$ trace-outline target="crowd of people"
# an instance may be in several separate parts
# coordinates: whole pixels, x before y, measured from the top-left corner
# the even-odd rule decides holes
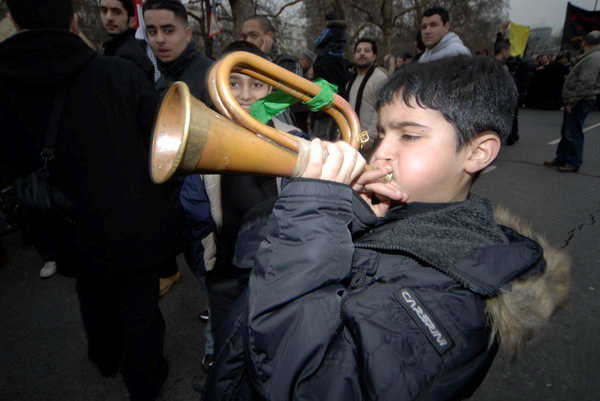
[[[496,41],[495,57],[475,57],[450,28],[450,13],[439,6],[424,11],[417,39],[418,54],[379,57],[377,42],[369,37],[347,44],[346,23],[331,11],[312,48],[297,57],[283,52],[270,19],[255,15],[243,22],[240,38],[223,49],[223,55],[236,51],[253,53],[307,79],[329,81],[354,109],[367,134],[359,152],[338,139],[336,124],[327,114],[292,106],[265,124],[310,141],[307,168],[297,179],[240,174],[194,174],[157,185],[151,182],[148,170],[152,128],[161,98],[175,81],[184,81],[193,96],[211,106],[206,80],[213,61],[195,46],[184,3],[179,0],[145,0],[140,21],[136,20],[132,0],[99,0],[99,16],[109,37],[100,56],[77,36],[78,22],[70,0],[7,0],[9,15],[18,32],[0,43],[0,158],[3,170],[22,177],[47,163],[52,181],[76,206],[75,222],[35,220],[29,227],[60,273],[74,277],[88,344],[88,356],[104,376],[115,376],[121,367],[131,400],[156,400],[168,375],[168,358],[163,349],[165,324],[158,302],[181,277],[175,256],[183,253],[187,265],[206,288],[208,311],[199,311],[207,322],[201,368],[209,373],[204,391],[205,400],[367,399],[444,400],[468,398],[478,387],[500,348],[511,356],[564,301],[568,293],[569,265],[566,257],[508,213],[495,213],[490,203],[469,192],[474,179],[496,159],[502,144],[515,139],[516,110],[525,99],[502,37]],[[233,95],[245,111],[272,91],[270,85],[235,71],[229,81]],[[584,119],[600,87],[568,99],[566,111]],[[46,162],[39,157],[52,129],[58,128],[53,159]],[[549,165],[579,168],[563,153]],[[145,40],[136,40],[134,26],[143,21]],[[585,41],[592,51],[600,40],[594,33]],[[343,59],[347,45],[353,47],[353,62]],[[537,71],[553,71],[550,63]]]

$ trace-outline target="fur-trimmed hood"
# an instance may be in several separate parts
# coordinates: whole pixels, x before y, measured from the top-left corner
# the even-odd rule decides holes
[[[539,243],[543,249],[546,265],[543,273],[523,280],[512,281],[509,287],[502,288],[499,295],[488,299],[486,303],[486,312],[492,328],[491,342],[498,340],[502,352],[510,356],[514,356],[521,346],[530,339],[548,320],[556,310],[566,302],[570,289],[571,259],[567,253],[552,246],[541,236],[534,232],[530,226],[503,208],[495,208],[495,217],[498,224],[509,227]]]
[[[377,249],[399,249],[419,259],[437,270],[451,277],[464,287],[486,299],[486,314],[492,330],[490,344],[497,340],[503,353],[513,356],[522,344],[531,338],[535,333],[565,301],[569,293],[571,262],[567,253],[550,246],[546,240],[532,230],[530,226],[503,208],[492,209],[490,203],[472,194],[463,202],[440,204],[414,203],[394,208],[373,228],[373,216],[368,205],[355,205],[355,211],[365,223],[364,228],[357,224],[352,228],[359,234],[358,247]],[[402,237],[400,249],[397,239]],[[368,234],[360,234],[363,229],[367,230]]]

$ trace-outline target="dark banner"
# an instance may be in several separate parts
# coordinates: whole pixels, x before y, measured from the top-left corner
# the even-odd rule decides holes
[[[579,50],[582,39],[588,33],[594,30],[600,30],[600,11],[588,11],[568,3],[562,38],[561,48],[564,50]]]

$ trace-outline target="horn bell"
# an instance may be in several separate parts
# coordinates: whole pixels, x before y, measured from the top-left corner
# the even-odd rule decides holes
[[[215,173],[232,172],[278,176],[297,176],[298,154],[271,141],[264,137],[234,123],[208,108],[205,104],[191,95],[186,84],[182,82],[176,82],[170,87],[161,104],[154,128],[150,158],[150,171],[152,180],[156,183],[163,183],[175,175],[185,175],[195,173]]]

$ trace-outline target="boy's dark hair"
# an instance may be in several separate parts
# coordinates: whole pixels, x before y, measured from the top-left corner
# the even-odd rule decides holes
[[[14,21],[18,24],[21,29],[55,28],[69,30],[74,11],[71,0],[7,0],[8,9]]]
[[[374,54],[377,54],[377,45],[375,40],[370,38],[364,37],[360,37],[356,42],[354,47],[354,51],[355,53],[358,45],[358,44],[363,43],[370,43],[372,47],[372,50]]]
[[[419,107],[439,111],[453,127],[457,136],[458,150],[485,131],[492,131],[501,138],[510,133],[517,101],[517,91],[513,80],[502,64],[494,59],[482,57],[456,56],[426,63],[412,63],[399,70],[387,81],[379,92],[377,109],[400,101],[410,107]]]
[[[500,40],[496,42],[494,48],[494,54],[496,55],[500,54],[503,50],[510,49],[511,47],[510,42],[507,40]]]
[[[276,31],[271,21],[267,16],[261,15],[254,15],[246,19],[246,21],[254,20],[258,21],[262,29],[265,33],[272,32],[276,33]]]
[[[252,43],[245,41],[239,40],[231,43],[224,49],[221,55],[224,55],[232,52],[239,51],[243,51],[251,53],[259,56],[268,60],[269,58],[265,53]]]
[[[428,9],[423,13],[423,17],[428,17],[432,16],[436,14],[440,15],[441,20],[444,24],[448,23],[449,19],[449,14],[447,10],[445,8],[441,7],[432,7]]]
[[[133,0],[118,0],[127,13],[127,16],[128,18],[133,17],[135,16],[135,12],[134,7]]]
[[[143,5],[143,12],[150,10],[168,10],[173,12],[176,17],[184,21],[186,25],[188,24],[187,11],[185,7],[180,0],[146,0]]]

